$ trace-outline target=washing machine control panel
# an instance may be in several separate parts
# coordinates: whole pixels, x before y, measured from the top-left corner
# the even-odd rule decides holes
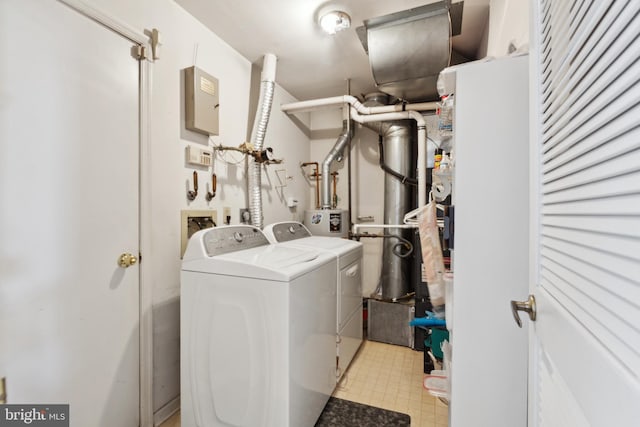
[[[311,234],[304,225],[298,222],[282,222],[284,223],[273,224],[273,234],[277,242],[283,242],[290,241],[311,236]]]
[[[215,256],[237,251],[244,250],[270,244],[260,229],[251,226],[243,225],[233,226],[212,228],[206,232],[202,239],[208,256]]]

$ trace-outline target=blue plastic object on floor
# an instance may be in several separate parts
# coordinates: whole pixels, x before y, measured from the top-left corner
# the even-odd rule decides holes
[[[433,327],[446,326],[446,321],[443,319],[439,319],[434,316],[432,312],[426,311],[427,316],[425,317],[414,318],[414,319],[410,321],[409,325],[412,326]]]

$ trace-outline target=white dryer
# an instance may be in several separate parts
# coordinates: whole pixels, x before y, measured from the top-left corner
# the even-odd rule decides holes
[[[183,259],[181,277],[181,427],[248,426],[298,427],[314,425],[335,387],[335,289],[332,284],[337,266],[335,258],[326,252],[270,244],[260,229],[250,226],[226,226],[199,231],[191,237]]]
[[[336,321],[335,328],[337,344],[336,348],[338,361],[337,372],[338,382],[358,350],[363,340],[362,297],[362,243],[337,237],[315,236],[301,223],[290,221],[271,224],[265,227],[264,232],[270,242],[289,247],[304,248],[311,248],[328,252],[334,254],[338,260],[338,264],[336,276],[336,292],[337,296],[336,305]]]

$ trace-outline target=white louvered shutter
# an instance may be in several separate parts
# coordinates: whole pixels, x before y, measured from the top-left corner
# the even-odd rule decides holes
[[[534,77],[533,96],[534,210],[537,215],[537,232],[534,238],[534,292],[539,301],[539,318],[534,331],[538,345],[533,358],[537,366],[532,369],[536,395],[529,397],[537,403],[530,417],[538,425],[633,425],[640,423],[640,186],[640,1],[595,1],[541,0],[535,5],[532,49]],[[606,413],[593,404],[606,406]]]

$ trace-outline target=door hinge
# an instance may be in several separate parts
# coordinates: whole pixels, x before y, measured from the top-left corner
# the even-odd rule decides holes
[[[160,35],[159,31],[155,28],[154,28],[148,32],[150,39],[149,43],[150,42],[152,53],[151,51],[152,60],[156,60],[159,59],[159,47],[161,43],[160,42]]]
[[[0,404],[6,404],[7,399],[6,384],[6,379],[7,378],[3,377],[0,380]]]
[[[150,30],[146,29],[145,28],[144,32],[149,38],[148,47],[145,45],[134,44],[132,48],[132,56],[137,60],[145,60],[154,61],[159,59],[159,48],[162,43],[160,41],[160,33],[158,29],[154,28]]]
[[[145,46],[139,45],[138,46],[137,44],[132,46],[131,53],[133,58],[137,60],[143,60],[148,59],[147,54],[147,50]]]

